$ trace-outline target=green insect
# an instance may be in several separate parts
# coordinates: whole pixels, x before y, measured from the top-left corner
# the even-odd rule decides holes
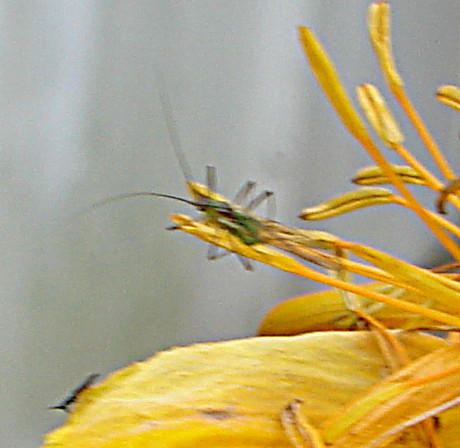
[[[191,196],[191,200],[172,195],[150,191],[133,192],[109,197],[103,200],[93,203],[90,209],[98,208],[109,203],[125,199],[143,196],[151,196],[176,200],[193,206],[203,214],[203,219],[206,223],[214,225],[224,229],[241,240],[245,244],[250,245],[263,242],[260,238],[260,218],[250,212],[268,198],[273,195],[272,191],[266,190],[262,192],[253,199],[248,201],[256,186],[255,182],[247,181],[237,193],[233,201],[229,201],[224,197],[215,193],[217,181],[216,171],[215,167],[206,166],[206,185],[193,181],[190,168],[182,148],[167,95],[163,92],[160,96],[163,111],[168,130],[169,137]],[[207,258],[214,261],[231,252],[221,251],[215,246],[209,245]],[[245,258],[237,255],[245,269],[252,270],[252,264]],[[172,226],[167,230],[176,230],[177,226]],[[244,206],[239,204],[247,202]]]
[[[328,268],[336,269],[338,264],[334,255],[326,254],[316,249],[320,249],[328,251],[334,250],[334,237],[326,232],[296,229],[257,215],[252,211],[274,193],[268,190],[263,191],[254,198],[248,201],[256,186],[255,182],[249,181],[242,186],[232,201],[216,193],[216,168],[207,165],[206,172],[206,185],[194,181],[181,145],[167,95],[163,92],[160,97],[171,143],[184,176],[192,199],[187,199],[167,194],[148,191],[129,193],[111,197],[93,204],[92,208],[101,206],[113,201],[140,196],[150,196],[173,199],[193,206],[203,214],[202,220],[208,225],[215,226],[228,232],[247,245],[264,244],[272,246],[291,253],[299,257]],[[223,251],[211,244],[208,250],[208,259],[215,260],[232,252]],[[248,259],[236,254],[246,270],[253,270],[252,265]],[[169,230],[180,229],[176,225],[169,228]]]

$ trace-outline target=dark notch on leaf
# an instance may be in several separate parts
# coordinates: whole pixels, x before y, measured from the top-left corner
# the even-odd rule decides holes
[[[94,384],[97,379],[101,374],[94,374],[94,373],[87,376],[83,383],[73,390],[71,392],[63,401],[58,404],[54,406],[49,407],[48,409],[56,409],[61,410],[65,412],[69,412],[69,408],[76,400],[81,392],[89,387]]]

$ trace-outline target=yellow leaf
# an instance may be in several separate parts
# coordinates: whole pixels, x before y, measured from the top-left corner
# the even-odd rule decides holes
[[[143,362],[139,362],[112,374],[102,383],[85,390],[78,396],[75,409],[64,426],[47,435],[43,448],[156,448],[217,447],[260,448],[264,447],[291,448],[280,421],[281,411],[294,399],[302,399],[309,420],[317,427],[357,397],[363,395],[374,385],[380,382],[385,368],[385,364],[371,332],[324,332],[292,337],[253,338],[226,342],[201,344],[162,352]],[[418,333],[400,335],[413,360],[448,344],[442,339]],[[455,428],[441,420],[441,432],[452,434]]]

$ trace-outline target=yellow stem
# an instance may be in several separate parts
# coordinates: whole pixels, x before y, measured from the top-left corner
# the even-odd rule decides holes
[[[338,263],[343,270],[374,280],[397,287],[404,289],[409,292],[412,292],[420,297],[431,299],[430,294],[425,291],[394,277],[386,272],[373,266],[368,266],[361,263],[350,260],[346,258],[340,258]],[[308,258],[303,256],[304,251],[310,252],[313,251],[298,244],[289,244],[286,240],[278,240],[274,238],[269,241],[264,243],[272,246],[299,257],[308,261]]]
[[[446,377],[446,376],[450,376],[456,374],[460,371],[460,365],[456,365],[444,370],[422,378],[418,378],[413,380],[408,381],[407,384],[411,387],[416,387],[427,383],[436,381]]]
[[[439,149],[433,138],[424,124],[423,121],[409,99],[402,86],[394,84],[390,84],[389,87],[395,97],[419,134],[427,149],[437,164],[441,172],[445,178],[451,181],[457,177]]]
[[[443,312],[427,308],[402,300],[391,297],[329,276],[318,272],[287,256],[264,245],[246,245],[236,237],[223,230],[192,219],[188,216],[175,214],[171,216],[178,229],[230,251],[280,269],[312,280],[320,283],[351,292],[381,303],[411,312],[460,329],[460,318]]]
[[[446,186],[438,179],[417,160],[402,144],[395,144],[393,147],[398,153],[402,159],[419,173],[424,179],[428,187],[438,192],[439,192]]]
[[[460,228],[450,221],[444,218],[436,213],[426,210],[426,211],[430,216],[433,220],[450,232],[457,237],[460,238]],[[396,204],[406,207],[410,208],[406,200],[400,197],[394,196],[392,200]]]
[[[399,308],[409,312],[419,314],[436,321],[457,327],[460,327],[460,318],[435,310],[422,307],[405,301],[390,297],[380,293],[366,289],[354,284],[345,282],[340,280],[315,271],[305,266],[302,273],[298,272],[297,273],[314,281],[345,290],[391,306]]]
[[[397,174],[395,174],[392,168],[368,134],[364,134],[358,139],[374,160],[382,169],[387,177],[404,198],[407,202],[407,207],[413,210],[427,226],[431,231],[451,254],[456,260],[460,261],[460,249],[452,239],[443,231],[425,208],[423,208],[401,180]]]
[[[403,159],[423,176],[428,186],[437,192],[441,192],[445,188],[445,184],[441,182],[416,159],[403,145],[399,144],[395,144],[393,147]],[[453,204],[456,208],[460,210],[460,199],[455,195],[448,195],[446,199]]]

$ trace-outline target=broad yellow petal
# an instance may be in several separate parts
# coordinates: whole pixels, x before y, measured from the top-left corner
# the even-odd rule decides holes
[[[158,448],[221,447],[256,448],[268,447],[291,448],[280,421],[281,411],[294,399],[302,399],[309,421],[316,427],[381,380],[386,366],[371,332],[327,332],[290,337],[253,338],[226,342],[201,344],[162,352],[143,362],[137,363],[112,374],[103,382],[82,392],[78,398],[75,409],[66,424],[48,435],[44,444],[45,448]],[[416,358],[448,344],[441,339],[426,335],[414,333],[401,336],[410,356]],[[443,423],[440,431],[453,431]]]

